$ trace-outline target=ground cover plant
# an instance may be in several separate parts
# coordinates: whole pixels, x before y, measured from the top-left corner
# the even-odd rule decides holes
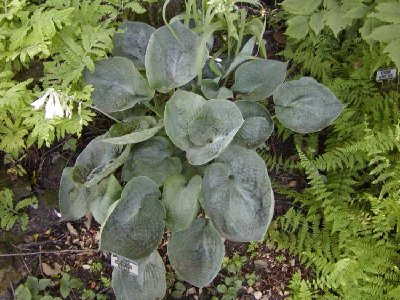
[[[273,127],[272,119],[266,108],[257,102],[273,95],[276,117],[291,130],[301,133],[316,132],[329,125],[341,113],[342,105],[331,91],[311,78],[306,77],[285,83],[286,63],[252,57],[255,41],[254,36],[242,47],[241,54],[249,59],[238,57],[230,62],[221,61],[222,76],[203,79],[198,74],[199,61],[203,69],[210,50],[202,43],[203,38],[176,19],[157,29],[141,22],[125,22],[122,26],[126,31],[115,36],[114,46],[117,56],[96,62],[94,72],[87,70],[84,75],[85,83],[93,86],[93,105],[117,121],[108,132],[90,142],[78,157],[73,167],[64,168],[59,192],[61,215],[67,219],[79,219],[89,211],[101,225],[100,249],[137,261],[139,270],[138,277],[116,268],[113,273],[113,288],[118,299],[158,299],[165,294],[166,284],[164,263],[157,250],[166,226],[171,233],[167,248],[169,260],[176,273],[193,285],[201,288],[207,286],[219,272],[224,254],[223,239],[244,242],[263,239],[273,215],[274,199],[269,177],[262,158],[252,149],[263,143],[271,134]],[[231,74],[234,78],[234,85],[228,85],[224,81]],[[121,173],[115,172],[122,166]]]

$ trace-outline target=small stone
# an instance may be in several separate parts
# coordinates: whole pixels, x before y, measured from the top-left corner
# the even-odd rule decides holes
[[[268,268],[269,265],[267,261],[263,260],[255,260],[254,263],[255,269],[258,270],[264,269]]]
[[[262,296],[262,292],[258,291],[255,291],[253,294],[255,298],[255,299],[260,300],[261,299],[263,295]]]

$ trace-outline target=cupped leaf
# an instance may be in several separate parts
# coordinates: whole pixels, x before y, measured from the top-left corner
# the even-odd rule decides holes
[[[206,101],[200,96],[193,93],[178,90],[168,102],[166,106],[164,117],[166,132],[173,143],[181,149],[187,152],[186,156],[190,164],[197,165],[201,165],[210,161],[219,155],[230,143],[244,121],[239,109],[233,102],[226,100],[210,100]]]
[[[112,52],[113,56],[120,56],[125,57],[133,61],[136,67],[140,68],[145,66],[145,58],[146,50],[149,40],[151,36],[155,30],[155,28],[145,23],[139,22],[134,22],[125,20],[118,29],[124,32],[115,34],[113,41],[113,48]]]
[[[155,182],[147,177],[141,176],[133,179],[127,183],[122,192],[121,198],[106,220],[101,232],[100,249],[112,252],[130,259],[138,259],[149,255],[156,249],[162,238],[164,231],[165,210],[159,199],[161,194]]]
[[[240,65],[235,72],[235,82],[231,89],[234,91],[244,95],[242,98],[248,97],[246,98],[258,100],[264,99],[272,95],[276,88],[284,81],[286,74],[287,64],[279,61],[263,59],[259,59],[247,62]]]
[[[189,150],[190,142],[188,132],[187,132],[189,125],[198,114],[200,111],[202,106],[206,101],[203,97],[191,92],[181,90],[177,90],[166,104],[164,115],[165,130],[170,139],[176,146],[185,151]]]
[[[233,98],[233,92],[225,87],[220,87],[218,83],[219,79],[220,78],[215,78],[217,79],[206,79],[202,80],[201,85],[201,90],[204,95],[207,99],[224,99]]]
[[[200,203],[206,214],[211,220],[218,231],[222,236],[231,241],[246,242],[263,239],[267,229],[272,219],[274,206],[274,200],[272,192],[271,185],[263,159],[254,151],[246,149],[232,144],[218,159],[217,157],[216,162],[207,167],[204,175],[200,195]]]
[[[100,224],[104,223],[106,219],[108,211],[112,204],[119,199],[121,194],[122,188],[120,184],[113,174],[108,177],[108,178],[102,181],[97,185],[96,192],[93,196],[90,203],[90,210],[92,214],[96,221]]]
[[[104,139],[109,137],[108,133],[94,138],[79,155],[75,162],[74,169],[74,180],[82,184],[95,178],[98,180],[97,183],[103,178],[109,175],[107,170],[112,166],[114,161],[121,155],[123,147],[117,145],[107,144],[101,143]],[[102,174],[106,174],[100,178]]]
[[[128,272],[114,268],[112,275],[112,286],[117,299],[122,300],[156,300],[161,299],[164,297],[166,290],[166,282],[165,267],[162,259],[158,252],[154,250],[149,257],[143,258],[136,261],[138,265],[138,275],[132,275]]]
[[[187,158],[189,162],[194,165],[202,165],[216,158],[231,142],[242,125],[244,121],[240,111],[236,105],[232,102],[227,100],[209,100],[202,105],[201,110],[193,121],[189,124],[188,131],[190,142],[190,146],[187,152]]]
[[[103,165],[100,166],[93,170],[88,178],[89,180],[83,184],[87,187],[91,187],[95,186],[102,180],[114,172],[127,161],[131,149],[131,145],[127,145],[122,153],[116,159],[112,160],[109,164]]]
[[[139,143],[149,139],[154,136],[157,132],[163,128],[161,121],[158,125],[154,118],[149,116],[139,116],[130,118],[123,123],[118,123],[112,126],[109,131],[111,137],[103,140],[103,142],[119,145],[123,145],[130,144]]]
[[[158,28],[152,35],[149,41],[145,58],[146,73],[151,87],[161,92],[165,93],[173,89],[184,85],[193,79],[197,75],[199,50],[201,46],[201,39],[198,35],[178,21],[176,21],[171,24]],[[208,53],[207,49],[203,49],[203,56],[201,60],[201,67],[204,66]]]
[[[182,175],[178,174],[170,177],[164,184],[162,202],[166,210],[166,222],[168,227],[174,232],[182,230],[188,227],[188,226],[195,218],[199,209],[198,199],[201,185],[202,178],[199,176],[195,176],[188,182],[187,178]]]
[[[63,171],[60,184],[59,194],[60,212],[63,219],[72,220],[76,220],[84,216],[89,211],[91,211],[97,222],[101,224],[104,220],[109,208],[113,202],[119,199],[122,189],[115,177],[112,175],[104,179],[95,186],[88,187],[74,180],[74,168],[67,167]]]
[[[88,69],[84,73],[84,80],[86,84],[93,85],[94,89],[91,96],[95,107],[106,113],[115,112],[126,110],[139,103],[148,101],[152,99],[155,91],[151,89],[147,81],[139,72],[135,67],[132,61],[124,57],[114,57],[112,58],[97,61],[95,65],[95,70],[92,74]]]
[[[61,178],[59,192],[59,200],[60,212],[63,219],[70,220],[76,220],[82,217],[86,214],[88,205],[89,199],[90,190],[82,185],[84,184],[76,182],[73,178],[73,168],[69,167],[65,167],[63,171]]]
[[[329,89],[312,78],[306,77],[301,78],[301,79],[284,83],[274,92],[273,100],[275,104],[275,111],[278,118],[284,126],[298,133],[307,133],[316,132],[321,130],[329,125],[338,117],[342,110],[343,106]]]
[[[240,129],[234,138],[234,143],[242,146],[248,148],[254,148],[258,146],[264,142],[269,138],[272,133],[274,127],[272,119],[267,109],[259,103],[250,101],[236,101],[235,103],[239,108],[245,121]]]
[[[132,151],[127,162],[125,164],[122,170],[122,178],[125,182],[137,176],[146,176],[154,180],[157,184],[159,186],[163,185],[166,180],[172,175],[181,173],[182,168],[182,164],[179,158],[175,157],[171,157],[173,153],[173,145],[166,137],[156,136],[148,140],[135,146]]]
[[[235,58],[232,62],[222,78],[223,79],[230,75],[232,71],[233,71],[241,64],[248,60],[256,58],[252,56],[256,40],[256,37],[253,36],[253,37],[249,39]]]
[[[171,264],[175,271],[189,283],[200,288],[204,287],[210,284],[217,275],[220,269],[224,255],[224,245],[218,233],[209,221],[202,219],[195,219],[187,229],[176,232],[172,237],[167,246],[167,251]]]

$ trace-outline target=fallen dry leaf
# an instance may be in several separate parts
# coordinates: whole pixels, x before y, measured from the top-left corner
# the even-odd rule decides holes
[[[76,236],[78,236],[78,231],[73,227],[71,223],[68,222],[67,225],[67,227],[71,235]]]
[[[56,275],[61,273],[61,265],[56,262],[54,265],[54,268],[50,267],[47,263],[42,263],[42,269],[44,274],[48,276]]]

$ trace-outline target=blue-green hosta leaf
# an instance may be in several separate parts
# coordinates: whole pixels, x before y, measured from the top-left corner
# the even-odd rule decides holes
[[[149,139],[154,136],[157,132],[163,128],[163,124],[161,123],[157,124],[156,120],[152,117],[148,116],[139,116],[130,118],[123,123],[118,123],[112,126],[109,131],[111,137],[103,140],[103,142],[119,145],[123,145],[130,144],[139,143]]]
[[[176,232],[172,237],[167,246],[168,257],[174,270],[189,283],[200,288],[204,287],[210,284],[217,275],[220,269],[224,255],[224,245],[220,236],[210,222],[204,219],[195,219],[187,229]]]
[[[197,74],[198,66],[197,64],[199,52],[201,45],[201,39],[198,35],[178,21],[176,21],[168,26],[166,25],[156,30],[152,35],[149,41],[145,58],[146,73],[151,87],[161,92],[165,93],[173,89],[184,85],[192,80]],[[201,60],[201,67],[204,66],[208,53],[207,49],[203,49],[203,56]]]
[[[197,214],[199,209],[198,197],[199,195],[202,179],[199,175],[195,176],[189,181],[185,176],[178,174],[170,177],[164,184],[162,202],[166,210],[166,223],[173,233],[185,229],[193,221]]]
[[[287,82],[278,87],[274,94],[273,99],[275,106],[275,111],[278,118],[284,126],[298,133],[307,133],[316,132],[321,130],[329,125],[338,117],[342,110],[343,106],[329,89],[312,78],[304,77],[298,80]]]
[[[210,100],[202,105],[201,110],[194,120],[189,125],[188,132],[191,145],[187,151],[187,158],[190,163],[194,165],[202,165],[216,158],[223,150],[227,148],[242,125],[244,121],[240,111],[236,105],[232,102],[227,100]]]
[[[73,171],[74,169],[70,167],[66,167],[63,171],[61,178],[59,192],[59,200],[60,212],[63,219],[70,220],[76,220],[82,217],[86,214],[89,200],[90,189],[83,186],[83,184],[75,181],[73,178]]]
[[[159,199],[161,194],[155,182],[147,177],[141,176],[133,179],[127,183],[122,192],[121,198],[106,220],[101,232],[100,249],[112,252],[131,259],[138,259],[149,255],[156,249],[162,238],[164,231],[165,210]]]
[[[230,143],[244,121],[239,109],[233,102],[226,100],[210,100],[206,101],[199,95],[193,93],[178,90],[168,102],[165,109],[164,119],[166,132],[174,144],[181,149],[187,152],[186,156],[190,164],[197,165],[201,165],[210,161],[219,155]]]
[[[233,98],[233,92],[229,89],[225,87],[219,87],[219,86],[218,82],[220,78],[215,78],[217,79],[206,79],[202,80],[201,86],[201,90],[204,95],[207,99],[226,99]]]
[[[305,1],[291,0],[286,0],[281,3],[281,4],[284,9],[289,12],[298,15],[308,15],[312,13],[318,8],[322,1],[323,0],[309,0]]]
[[[244,94],[243,97],[249,96],[253,99],[259,100],[264,99],[272,95],[275,89],[285,80],[287,64],[279,61],[263,59],[259,59],[247,62],[240,65],[235,72],[235,82],[232,88],[232,90],[241,94]]]
[[[107,133],[93,139],[79,155],[74,166],[74,180],[88,187],[95,185],[115,171],[119,167],[127,160],[130,149],[129,144],[123,152],[123,146],[102,143],[103,140],[109,137]]]
[[[236,101],[235,103],[239,108],[245,121],[240,129],[234,138],[234,143],[242,146],[248,148],[254,148],[260,145],[268,139],[272,133],[274,127],[272,119],[267,109],[259,103],[251,101]]]
[[[166,282],[165,267],[162,259],[158,252],[154,250],[149,257],[136,260],[138,264],[138,275],[132,275],[128,272],[122,270],[114,269],[112,275],[112,286],[115,294],[118,300],[156,300],[161,299],[164,297],[166,290]]]
[[[148,43],[151,36],[155,30],[155,28],[145,23],[139,22],[134,22],[125,20],[119,28],[119,30],[123,30],[123,33],[116,33],[113,39],[113,47],[112,52],[113,56],[119,56],[126,57],[132,60],[137,68],[144,67],[145,63],[145,56]]]
[[[176,157],[171,157],[173,153],[173,145],[166,137],[156,136],[148,140],[135,146],[132,151],[127,162],[125,164],[122,170],[122,178],[125,182],[137,176],[146,176],[152,179],[160,186],[172,175],[181,173],[182,165],[180,159]]]
[[[96,189],[96,193],[91,200],[90,205],[90,210],[92,214],[96,221],[100,224],[104,223],[106,219],[108,211],[111,205],[120,198],[122,188],[120,184],[113,174],[108,177],[108,178],[102,181],[98,184]]]
[[[203,180],[200,195],[200,203],[206,214],[211,220],[218,231],[222,236],[231,241],[246,242],[263,239],[267,229],[272,219],[274,208],[274,200],[271,185],[263,159],[254,151],[234,145],[232,145],[217,158],[215,163],[209,165],[206,169]]]
[[[115,57],[97,61],[95,65],[95,70],[92,74],[88,69],[84,73],[84,80],[86,84],[93,85],[94,90],[91,94],[94,106],[106,113],[115,112],[126,110],[139,103],[148,101],[152,99],[155,91],[151,89],[147,81],[139,72],[135,67],[132,61],[124,57]]]
[[[189,123],[191,123],[200,111],[202,106],[206,101],[203,97],[191,92],[181,90],[177,90],[166,104],[164,115],[165,130],[172,142],[179,148],[185,151],[189,150],[190,142],[188,132]]]

